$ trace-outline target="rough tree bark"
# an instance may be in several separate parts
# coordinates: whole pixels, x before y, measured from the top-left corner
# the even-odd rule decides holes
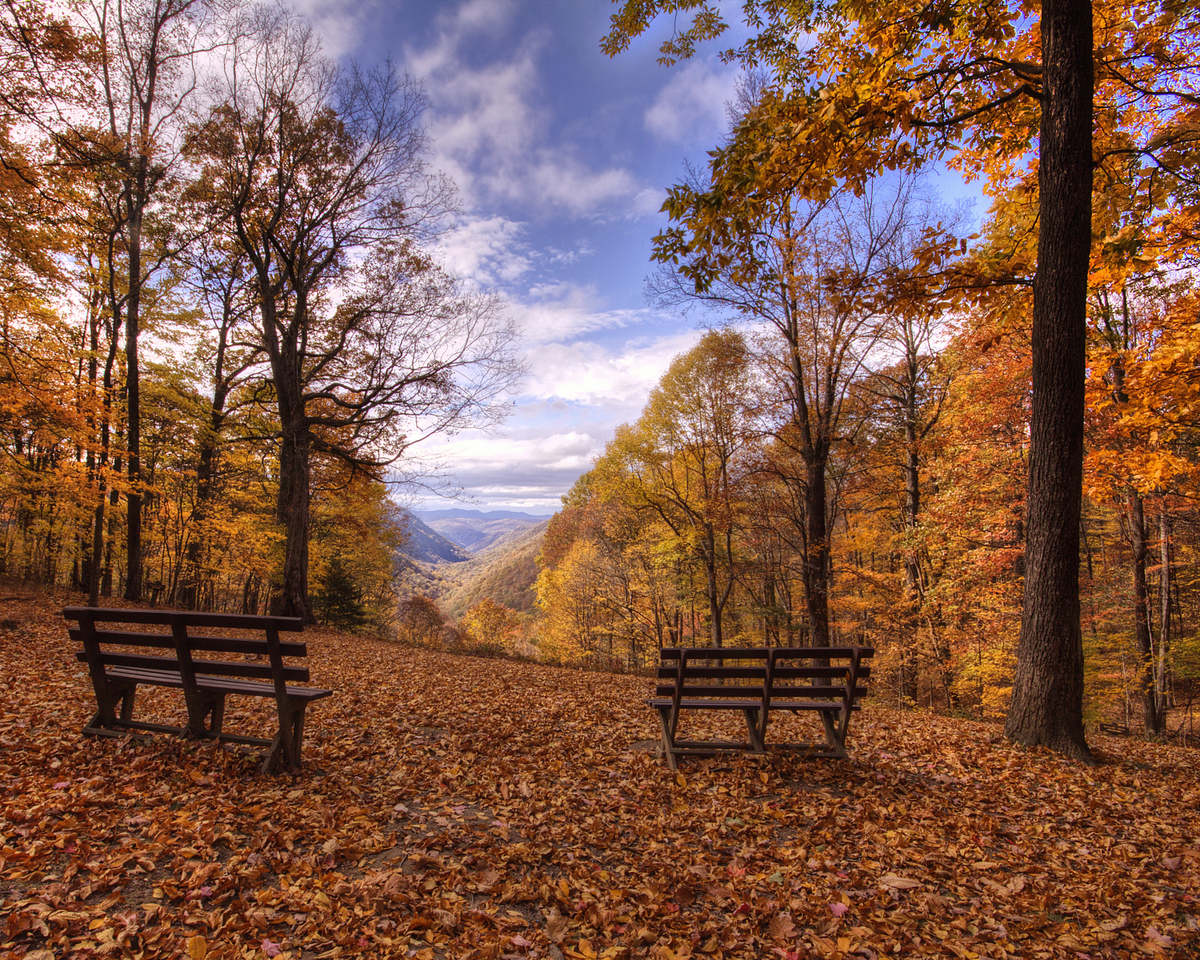
[[[1082,715],[1084,677],[1078,575],[1083,452],[1087,283],[1091,235],[1093,67],[1092,10],[1090,0],[1048,0],[1042,6],[1043,88],[1040,132],[1038,265],[1034,286],[1032,345],[1032,406],[1028,490],[1027,562],[1023,613],[1012,699],[1005,726],[1006,737],[1025,746],[1042,745],[1079,761],[1094,762],[1085,738]]]

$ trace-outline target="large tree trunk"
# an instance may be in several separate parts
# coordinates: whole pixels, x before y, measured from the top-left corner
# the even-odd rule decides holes
[[[1126,507],[1132,553],[1132,565],[1135,635],[1140,660],[1138,680],[1139,692],[1142,702],[1144,732],[1149,735],[1157,735],[1162,731],[1157,708],[1154,675],[1154,652],[1150,629],[1146,569],[1147,544],[1143,504],[1141,496],[1133,489],[1127,492]]]
[[[280,473],[277,505],[278,519],[285,529],[286,541],[282,588],[275,601],[274,615],[298,617],[314,623],[308,589],[310,501],[310,459],[311,441],[306,418],[293,414],[283,419],[282,441],[280,451]],[[281,401],[281,414],[285,404]]]
[[[140,317],[141,265],[141,208],[134,200],[130,200],[129,226],[129,279],[126,315],[127,470],[128,476],[126,548],[127,573],[125,599],[136,602],[142,600],[142,539],[141,534],[142,504],[140,460],[140,383],[138,345]]]
[[[1028,490],[1027,559],[1023,614],[1012,699],[1005,726],[1006,737],[1026,746],[1044,745],[1071,758],[1093,763],[1083,728],[1083,659],[1078,582],[1084,411],[1087,283],[1091,230],[1093,56],[1091,0],[1047,0],[1042,4],[1043,96],[1040,133],[1038,265],[1034,288],[1032,343],[1032,406]]]
[[[714,526],[707,522],[704,526],[704,557],[706,580],[706,590],[710,613],[710,636],[711,646],[718,648],[723,647],[723,606],[719,601],[719,592],[717,582],[717,564]]]
[[[906,702],[916,703],[919,697],[919,667],[917,653],[917,633],[922,602],[920,565],[914,542],[920,511],[920,486],[918,442],[915,418],[915,399],[910,392],[906,399],[905,423],[906,461],[904,466],[905,488],[904,526],[908,541],[905,547],[904,564],[904,595],[911,621],[901,637],[900,678],[900,693]]]

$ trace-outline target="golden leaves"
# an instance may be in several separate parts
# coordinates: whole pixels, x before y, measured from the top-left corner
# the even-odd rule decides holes
[[[89,712],[87,684],[70,659],[58,617],[7,604],[0,615],[25,624],[19,641],[0,631],[0,781],[20,784],[0,797],[5,918],[0,925],[0,952],[134,954],[204,958],[332,956],[505,958],[560,953],[575,960],[634,957],[711,958],[1034,955],[1065,950],[1068,939],[1093,955],[1177,952],[1197,939],[1187,922],[1200,856],[1188,838],[1197,835],[1200,774],[1185,752],[1129,740],[1106,766],[1085,770],[1009,747],[990,726],[867,705],[856,723],[854,762],[814,763],[787,754],[689,761],[681,784],[639,744],[655,734],[644,679],[444,655],[315,630],[308,638],[313,671],[337,691],[306,732],[309,771],[294,780],[261,778],[249,753],[159,738],[147,743],[81,741],[76,731]],[[169,691],[147,691],[167,711]]]

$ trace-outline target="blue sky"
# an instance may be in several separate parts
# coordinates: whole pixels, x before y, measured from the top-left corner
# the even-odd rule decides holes
[[[321,30],[327,54],[371,63],[389,58],[424,84],[431,105],[425,119],[432,138],[431,162],[456,180],[463,212],[442,246],[445,260],[456,272],[501,295],[523,334],[522,348],[531,371],[504,426],[492,437],[469,433],[428,441],[424,452],[452,465],[451,478],[480,509],[513,509],[549,514],[621,423],[635,419],[671,359],[692,346],[699,336],[695,320],[651,309],[643,297],[652,237],[666,222],[658,211],[668,186],[682,178],[686,159],[700,165],[726,129],[726,105],[736,94],[736,74],[710,50],[691,62],[667,69],[656,64],[657,35],[637,41],[629,52],[611,61],[598,50],[614,6],[603,0],[305,0],[297,4]],[[453,504],[427,500],[416,505],[435,509]]]
[[[643,298],[653,237],[668,222],[659,210],[668,187],[685,177],[687,163],[700,168],[728,129],[728,104],[736,97],[738,76],[711,44],[690,61],[668,68],[657,65],[657,47],[671,27],[666,18],[614,60],[598,49],[616,7],[608,0],[293,0],[321,32],[328,56],[374,64],[390,59],[399,69],[423,81],[430,104],[425,120],[432,139],[431,164],[455,179],[461,198],[461,215],[441,246],[448,267],[486,291],[498,292],[523,335],[522,348],[530,372],[503,427],[491,436],[470,432],[426,441],[419,453],[448,465],[448,478],[470,506],[551,514],[560,507],[560,498],[600,453],[620,423],[635,420],[670,361],[693,346],[702,334],[696,319],[654,309]],[[941,200],[979,199],[979,191],[944,173],[935,186]],[[456,505],[416,493],[408,503],[420,510]],[[731,44],[745,28],[733,23]]]

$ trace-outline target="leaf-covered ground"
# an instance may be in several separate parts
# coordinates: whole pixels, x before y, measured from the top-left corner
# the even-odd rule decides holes
[[[1200,780],[1196,754],[1127,740],[1095,738],[1104,765],[1088,768],[1010,746],[993,726],[868,707],[855,721],[849,762],[807,761],[792,754],[693,761],[674,776],[650,752],[657,722],[644,703],[648,681],[431,653],[318,631],[308,635],[314,680],[337,691],[310,710],[304,775],[263,778],[249,752],[160,737],[147,742],[83,739],[78,732],[92,711],[90,686],[57,614],[65,598],[7,598],[0,611],[0,957],[74,957],[765,958],[913,956],[1036,957],[1195,956],[1200,950]],[[140,717],[182,717],[180,695],[173,690],[139,697]],[[244,700],[231,700],[227,729],[269,729],[271,719]]]

